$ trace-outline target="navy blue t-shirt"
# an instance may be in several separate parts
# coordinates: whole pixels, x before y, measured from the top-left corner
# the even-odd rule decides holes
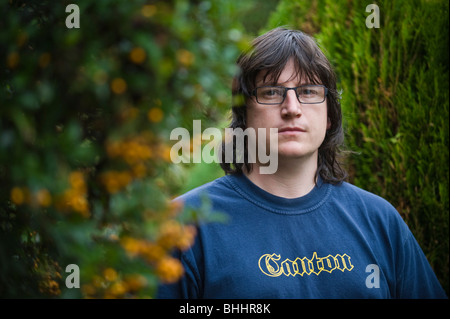
[[[228,215],[228,221],[203,224],[199,227],[195,245],[178,255],[185,269],[185,274],[178,283],[158,287],[158,298],[386,298],[447,298],[421,249],[409,229],[393,206],[380,197],[347,183],[336,185],[319,182],[311,192],[300,198],[288,199],[273,195],[256,186],[245,175],[227,175],[193,190],[179,197],[186,206],[198,207],[201,203],[202,194],[207,194],[215,210]]]

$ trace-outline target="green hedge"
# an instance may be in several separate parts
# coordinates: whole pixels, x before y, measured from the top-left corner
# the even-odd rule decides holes
[[[448,147],[449,121],[449,5],[447,1],[376,1],[380,12],[380,28],[366,28],[366,18],[373,12],[366,12],[366,7],[370,2],[359,0],[353,1],[317,0],[313,1],[291,0],[282,0],[276,11],[271,17],[267,28],[284,25],[299,29],[314,35],[336,69],[342,94],[342,100],[347,148],[358,153],[350,155],[347,163],[350,174],[350,181],[389,200],[398,210],[409,226],[423,249],[442,284],[448,294],[449,266],[449,187],[449,151]]]

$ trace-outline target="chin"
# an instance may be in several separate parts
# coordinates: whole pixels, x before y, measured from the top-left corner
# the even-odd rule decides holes
[[[300,149],[286,148],[279,148],[278,152],[278,156],[280,157],[291,158],[297,158],[303,156],[307,154],[302,150]]]
[[[313,154],[314,152],[318,150],[313,151],[304,148],[299,145],[279,145],[278,152],[279,159],[280,158],[300,158]]]

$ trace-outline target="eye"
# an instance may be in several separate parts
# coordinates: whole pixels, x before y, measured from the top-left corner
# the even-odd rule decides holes
[[[300,90],[300,94],[304,96],[314,96],[319,94],[319,93],[316,89],[310,88],[303,88]]]
[[[268,87],[266,88],[261,88],[260,91],[261,96],[266,97],[276,97],[283,96],[283,89],[275,87]]]

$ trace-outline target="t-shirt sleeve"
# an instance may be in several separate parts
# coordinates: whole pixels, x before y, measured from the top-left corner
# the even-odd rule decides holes
[[[397,271],[397,285],[396,297],[404,299],[443,299],[447,298],[445,292],[439,282],[422,250],[411,232],[408,232],[403,244],[403,249],[399,253],[399,261]]]

